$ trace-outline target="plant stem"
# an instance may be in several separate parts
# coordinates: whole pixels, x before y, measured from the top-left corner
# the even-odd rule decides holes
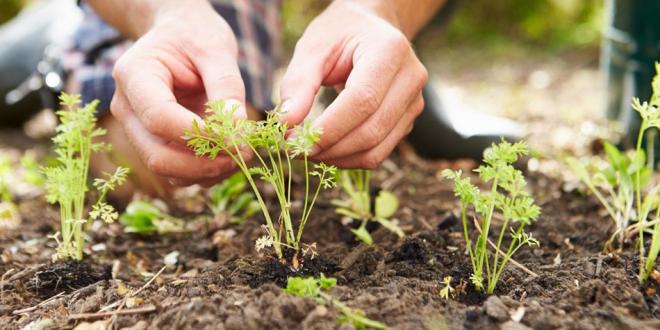
[[[635,172],[635,187],[634,187],[636,199],[636,206],[638,218],[637,217],[637,222],[641,224],[644,220],[641,214],[641,180],[640,176],[641,169],[638,165]],[[640,264],[640,268],[639,273],[640,281],[644,276],[644,259],[645,255],[644,248],[644,231],[640,229],[639,234],[639,242]],[[647,124],[645,120],[643,120],[639,131],[636,145],[635,158],[639,157],[641,154],[643,135],[646,128]]]

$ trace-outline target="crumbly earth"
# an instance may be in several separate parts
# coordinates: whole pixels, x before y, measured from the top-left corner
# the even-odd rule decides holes
[[[512,264],[508,266],[493,297],[477,293],[469,282],[469,264],[450,184],[439,179],[438,171],[445,166],[471,168],[471,163],[425,163],[403,154],[377,173],[375,181],[392,188],[400,197],[402,206],[396,215],[408,236],[401,241],[382,228],[375,229],[373,246],[358,244],[328,202],[337,192],[324,194],[305,235],[305,242],[316,242],[318,257],[306,261],[305,274],[337,277],[339,285],[331,292],[333,297],[365,312],[367,316],[397,329],[490,329],[500,327],[504,329],[651,329],[660,327],[660,298],[653,283],[641,288],[636,279],[637,262],[633,253],[603,254],[603,243],[609,236],[611,223],[595,201],[538,172],[529,172],[531,187],[543,209],[543,216],[529,229],[542,245],[537,249],[523,248],[514,258],[539,276],[532,276]],[[263,234],[258,217],[242,225],[215,224],[198,228],[194,232],[155,236],[140,236],[124,234],[120,225],[100,226],[90,234],[88,246],[97,250],[82,263],[51,263],[55,242],[46,236],[57,229],[57,210],[37,198],[19,201],[23,221],[17,228],[5,230],[0,239],[2,286],[0,317],[2,328],[17,329],[41,320],[53,328],[70,327],[86,322],[136,329],[227,329],[290,328],[317,329],[348,328],[337,323],[338,312],[313,300],[289,296],[281,291],[288,274],[269,254],[259,255],[254,250],[254,240]],[[449,300],[442,299],[439,294],[444,276],[450,276],[457,295]],[[177,250],[176,264],[164,267],[164,257]],[[102,314],[120,308],[127,314]],[[139,293],[132,297],[126,292],[139,289]],[[153,282],[144,284],[161,270]]]

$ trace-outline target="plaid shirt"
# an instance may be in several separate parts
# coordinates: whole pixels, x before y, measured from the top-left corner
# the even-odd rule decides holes
[[[280,0],[210,0],[213,7],[226,21],[231,27],[238,41],[239,51],[238,63],[245,86],[247,101],[258,109],[267,110],[273,107],[271,96],[274,70],[276,66],[276,56],[279,49],[280,33]],[[81,89],[79,92],[84,102],[89,102],[97,98],[100,102],[99,110],[107,112],[115,89],[115,84],[111,74],[115,61],[131,46],[132,41],[123,39],[119,32],[105,22],[87,5],[82,2],[81,6],[84,12],[84,21],[76,33],[71,47],[64,59],[64,68],[76,78]]]

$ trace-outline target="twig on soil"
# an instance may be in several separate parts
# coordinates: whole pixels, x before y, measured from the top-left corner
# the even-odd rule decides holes
[[[16,315],[24,313],[31,312],[39,308],[40,307],[45,305],[64,295],[64,291],[60,292],[60,293],[49,298],[34,306],[18,310],[13,311],[12,314]]]
[[[68,295],[69,302],[71,302],[78,299],[80,295],[82,295],[86,296],[90,294],[98,285],[105,282],[105,280],[102,280],[81,288],[73,292]]]
[[[156,311],[156,306],[152,305],[148,305],[143,307],[133,309],[119,310],[112,311],[106,312],[88,313],[74,314],[69,316],[69,319],[72,320],[85,319],[102,318],[110,316],[135,314],[148,313]]]
[[[4,290],[5,280],[6,276],[7,276],[14,272],[16,270],[13,268],[11,268],[3,274],[0,280],[0,302],[4,302]]]
[[[511,257],[510,256],[509,260],[513,265],[519,268],[531,276],[536,277],[540,276],[539,275],[523,265],[519,263]],[[502,256],[506,258],[506,253],[499,249],[497,247],[490,239],[487,239],[488,244],[498,253]],[[477,221],[476,218],[473,218],[476,229],[482,234],[482,230]]]
[[[162,272],[166,269],[167,265],[165,265],[146,283],[140,289],[134,293],[129,295],[131,297],[136,295],[143,291],[146,288],[158,277],[160,276]]]
[[[11,276],[8,280],[6,281],[10,283],[16,280],[21,279],[35,272],[44,266],[46,264],[42,264],[33,266],[18,272]]]

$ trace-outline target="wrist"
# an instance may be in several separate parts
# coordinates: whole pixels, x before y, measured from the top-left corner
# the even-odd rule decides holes
[[[212,10],[212,8],[207,0],[145,0],[141,1],[134,1],[132,5],[133,7],[131,12],[138,13],[132,24],[134,30],[137,37],[144,35],[156,25],[169,22],[184,20],[189,13],[201,10]]]
[[[397,0],[341,0],[335,2],[340,2],[352,5],[367,11],[378,16],[382,19],[388,22],[398,29],[405,33],[404,30],[405,29],[402,25],[401,19],[397,13]]]
[[[338,0],[335,2],[340,2],[351,3],[367,10],[377,15],[381,18],[387,21],[402,32],[410,41],[431,18],[435,13],[445,2],[445,0],[345,0]]]

